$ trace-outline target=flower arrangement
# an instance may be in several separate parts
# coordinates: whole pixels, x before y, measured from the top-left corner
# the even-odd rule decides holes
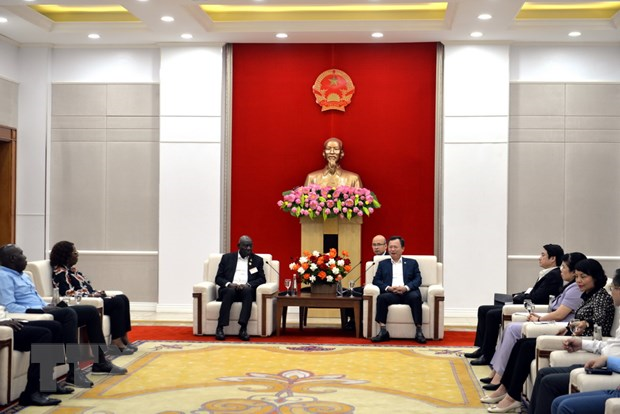
[[[282,193],[283,197],[277,204],[283,210],[296,217],[307,216],[312,219],[323,216],[323,219],[338,217],[350,219],[353,217],[373,214],[374,210],[382,206],[373,192],[365,188],[358,188],[346,186],[330,187],[322,187],[318,185],[305,186],[299,187],[292,190]]]
[[[331,248],[328,254],[322,254],[317,251],[310,252],[304,251],[302,256],[295,258],[289,267],[294,273],[293,277],[300,277],[302,283],[307,284],[334,284],[341,280],[351,271],[351,262],[348,254],[344,249],[341,255],[338,255],[336,249]]]

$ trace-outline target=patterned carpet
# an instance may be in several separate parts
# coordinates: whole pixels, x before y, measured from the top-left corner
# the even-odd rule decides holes
[[[471,367],[463,357],[461,347],[422,347],[355,345],[350,346],[328,345],[181,342],[175,341],[142,341],[137,354],[116,358],[115,363],[128,368],[130,374],[123,376],[89,376],[97,383],[93,389],[76,389],[76,393],[62,398],[63,404],[50,408],[29,408],[19,412],[68,414],[87,413],[193,413],[387,413],[482,413],[487,411],[479,401],[481,391]]]

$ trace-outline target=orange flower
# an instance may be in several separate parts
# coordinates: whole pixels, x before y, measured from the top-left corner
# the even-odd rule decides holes
[[[325,279],[327,275],[326,272],[322,271],[321,270],[318,274],[318,277],[322,279]]]
[[[349,265],[345,265],[344,268],[345,272],[349,273],[351,271],[352,267]]]
[[[311,256],[311,253],[309,251],[305,251],[304,249],[303,254],[303,256],[307,257]]]
[[[301,264],[301,267],[305,270],[307,270],[309,266],[308,262]]]
[[[303,279],[308,280],[310,276],[310,275],[306,273],[304,274],[303,275]]]
[[[324,256],[319,256],[317,259],[317,264],[319,264],[319,265],[324,263]]]
[[[345,256],[349,256],[348,252],[346,250],[342,250],[342,255]]]
[[[293,269],[295,272],[299,269],[300,265],[299,264],[295,264],[293,267]]]
[[[335,258],[337,255],[337,253],[336,249],[332,248],[331,248],[329,252],[329,257],[331,258]]]
[[[342,276],[341,275],[337,275],[339,276],[336,276],[335,280],[337,281],[341,281],[342,280]]]

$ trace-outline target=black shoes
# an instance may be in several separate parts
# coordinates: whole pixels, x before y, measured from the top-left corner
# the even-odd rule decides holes
[[[24,406],[49,406],[61,404],[61,400],[50,397],[40,392],[35,392],[31,394],[26,394],[22,392],[19,398],[19,405]]]
[[[417,327],[416,332],[414,339],[417,342],[421,344],[425,344],[427,341],[422,332],[422,329]]]
[[[104,375],[102,374],[111,375],[125,375],[128,369],[119,367],[113,364],[109,360],[105,360],[102,362],[94,363],[91,370],[92,374],[97,375]]]
[[[247,331],[247,327],[242,326],[240,329],[238,337],[243,341],[249,341],[250,339],[250,337]]]
[[[471,361],[470,362],[471,365],[473,366],[490,365],[490,360],[489,360],[483,355],[478,358]]]
[[[465,352],[464,357],[469,358],[478,358],[482,356],[483,354],[481,348],[479,348],[475,351],[470,353],[466,353]]]
[[[376,336],[372,337],[371,340],[373,342],[381,342],[388,341],[390,340],[390,336],[388,331],[387,331],[385,327],[383,327]]]
[[[481,378],[480,381],[481,383],[486,384],[490,384],[492,380],[492,377],[484,377],[486,378]]]
[[[500,386],[502,384],[490,384],[490,383],[482,386],[482,388],[489,391],[493,391],[497,390]]]
[[[74,389],[67,387],[64,386],[57,382],[56,385],[56,389],[55,391],[50,393],[50,394],[54,394],[63,395],[70,394],[74,392]]]
[[[74,386],[80,388],[92,388],[94,384],[88,379],[81,369],[77,368],[77,369],[70,371],[67,375],[66,379],[66,383]]]
[[[113,356],[131,355],[136,351],[128,346],[121,348],[115,345],[112,345],[108,347],[107,355]]]
[[[216,331],[215,336],[216,340],[220,340],[222,341],[226,339],[224,332],[223,327],[219,326],[216,329]]]

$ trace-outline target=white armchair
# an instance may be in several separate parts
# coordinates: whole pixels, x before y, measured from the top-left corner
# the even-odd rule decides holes
[[[30,274],[34,283],[38,293],[47,301],[51,301],[53,290],[52,271],[49,259],[29,262],[27,263],[25,271]],[[102,329],[105,340],[107,344],[111,344],[110,317],[103,314],[104,299],[92,297],[82,298],[81,305],[91,305],[97,308],[102,318]],[[117,292],[106,291],[109,295]],[[82,337],[81,333],[78,338]]]
[[[13,349],[13,329],[6,326],[0,326],[0,405],[5,405],[12,401],[17,399],[21,393],[25,388],[27,380],[27,372],[30,361],[30,353],[17,351]],[[53,320],[52,315],[44,314],[9,314],[9,317],[17,319],[40,320]],[[61,371],[62,367],[58,367],[55,371],[55,376],[60,375],[66,371]]]
[[[420,289],[422,300],[422,327],[423,333],[427,338],[436,340],[444,338],[444,301],[445,297],[443,283],[443,268],[442,263],[438,262],[436,256],[420,256],[404,255],[403,257],[414,259],[418,262],[422,278]],[[376,300],[379,294],[379,288],[371,283],[376,271],[378,262],[390,258],[390,256],[374,256],[374,262],[366,262],[366,284],[364,288],[364,298],[368,300],[364,301],[363,318],[363,334],[366,338],[375,336],[380,328],[375,321],[376,311]],[[390,305],[387,320],[387,328],[392,338],[413,338],[415,331],[412,315],[409,305]]]
[[[217,301],[217,286],[215,282],[215,278],[222,254],[210,254],[208,259],[204,262],[203,281],[193,286],[193,335],[214,335],[217,325],[221,303]],[[259,286],[256,291],[256,300],[252,305],[251,313],[247,328],[249,334],[255,336],[270,336],[274,330],[274,322],[276,298],[279,286],[279,261],[272,260],[271,254],[258,254],[265,262],[263,269],[265,274],[266,283]],[[241,309],[241,303],[235,302],[231,308],[230,321],[238,320]],[[238,326],[231,324],[223,329],[226,335],[235,335],[238,331]]]

